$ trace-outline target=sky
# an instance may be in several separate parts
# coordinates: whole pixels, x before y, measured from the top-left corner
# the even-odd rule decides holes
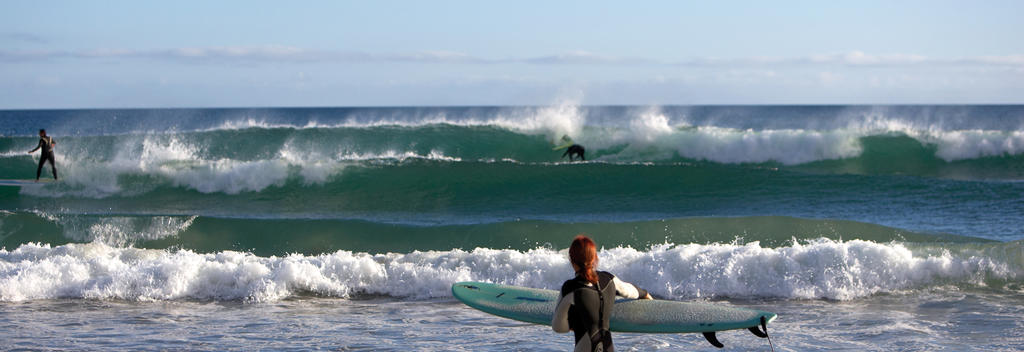
[[[1024,104],[1024,1],[659,1],[637,2],[572,1],[166,1],[8,1],[0,2],[0,109],[335,106],[547,105],[567,103],[589,105],[823,104]]]

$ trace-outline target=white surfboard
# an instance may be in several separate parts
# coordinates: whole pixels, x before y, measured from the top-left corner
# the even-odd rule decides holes
[[[760,337],[767,337],[767,324],[776,318],[777,314],[758,310],[699,302],[686,302],[663,300],[645,300],[617,299],[611,316],[610,331],[650,333],[703,333],[710,343],[717,347],[721,347],[714,333],[718,331],[738,329],[746,329]],[[455,297],[470,307],[498,316],[531,323],[549,325],[560,296],[558,291],[476,282],[459,282],[452,285],[452,292]]]
[[[37,181],[33,179],[0,179],[0,186],[20,187],[33,186],[40,186],[51,183],[56,182],[56,180],[52,179],[41,179]]]

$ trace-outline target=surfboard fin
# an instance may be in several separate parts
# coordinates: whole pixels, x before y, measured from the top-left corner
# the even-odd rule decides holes
[[[724,346],[716,337],[714,332],[704,332],[702,333],[706,340],[712,345],[718,348],[723,348]]]
[[[766,327],[767,321],[763,315],[760,319],[760,328],[756,326],[752,327],[748,327],[749,331],[756,336],[762,338],[768,338],[767,329],[767,325]]]
[[[767,338],[768,335],[764,332],[763,332],[757,327],[749,327],[748,330],[753,334],[758,337],[763,338]]]

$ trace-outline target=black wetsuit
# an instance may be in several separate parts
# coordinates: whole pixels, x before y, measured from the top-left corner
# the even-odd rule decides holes
[[[600,295],[588,281],[580,275],[564,283],[561,290],[561,297],[573,293],[573,305],[569,308],[568,317],[569,326],[574,333],[576,345],[581,339],[601,333],[601,341],[604,347],[604,351],[610,352],[614,351],[611,335],[609,331],[610,319],[616,296],[619,292],[616,287],[614,275],[603,271],[597,271],[601,293]],[[648,294],[645,290],[635,287],[634,295],[644,298]],[[602,297],[603,296],[603,309],[601,309]]]
[[[53,151],[53,141],[51,137],[47,136],[44,137],[40,137],[39,145],[33,151],[42,148],[39,164],[37,170],[37,176],[36,180],[40,179],[42,169],[46,161],[49,161],[50,163],[54,179],[57,180],[57,171],[55,165],[55,157]]]
[[[568,155],[570,157],[570,161],[574,161],[573,160],[574,155],[578,155],[581,160],[585,161],[585,148],[578,144],[573,144],[567,148],[567,150],[563,153],[562,158]]]

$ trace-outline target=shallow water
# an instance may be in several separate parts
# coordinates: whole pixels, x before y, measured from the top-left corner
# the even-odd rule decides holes
[[[555,333],[547,327],[511,321],[473,310],[451,299],[408,301],[384,297],[345,300],[313,297],[298,297],[270,303],[170,301],[148,302],[66,299],[0,304],[0,329],[5,330],[4,349],[133,350],[345,350],[562,351],[570,349],[572,335]],[[883,295],[849,301],[805,300],[732,300],[712,302],[778,312],[779,318],[768,327],[776,351],[881,351],[906,350],[1008,351],[1024,349],[1024,294],[936,290],[928,292]],[[678,350],[717,351],[698,334],[645,334],[615,333],[616,347],[624,351]],[[769,350],[768,342],[740,329],[717,333],[728,351]]]

